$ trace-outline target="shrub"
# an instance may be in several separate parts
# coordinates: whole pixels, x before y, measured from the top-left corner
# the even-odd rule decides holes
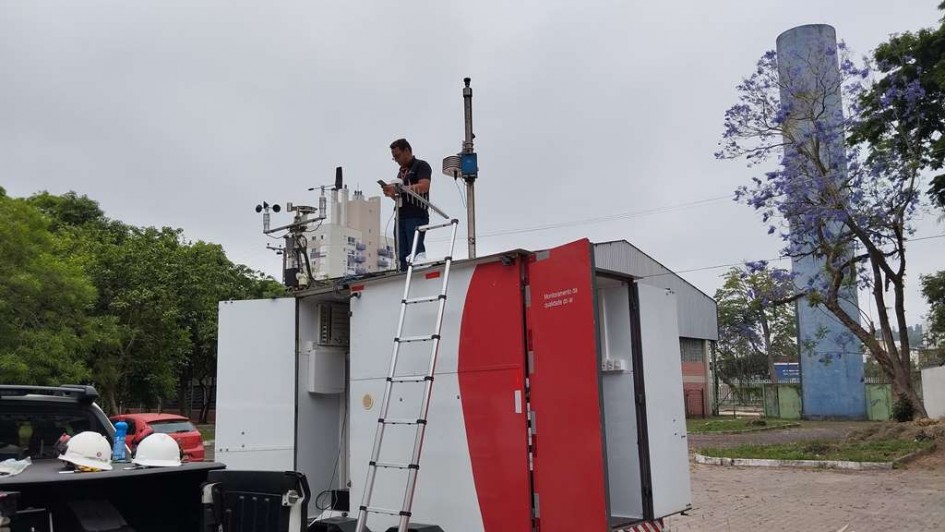
[[[915,410],[913,405],[906,395],[899,393],[892,409],[892,416],[895,421],[900,422],[907,422],[912,420],[915,414]]]

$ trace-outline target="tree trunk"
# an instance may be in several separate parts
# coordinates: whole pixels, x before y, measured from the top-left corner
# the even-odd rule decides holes
[[[215,387],[215,378],[211,376],[209,385],[205,385],[201,379],[200,383],[201,387],[202,402],[200,416],[200,423],[204,424],[208,423],[209,410]]]
[[[208,408],[207,386],[205,384],[202,379],[198,381],[198,389],[200,398],[200,402],[199,423],[206,423]]]
[[[776,372],[774,357],[771,346],[771,336],[769,324],[763,310],[762,309],[760,321],[762,326],[765,353],[768,364],[769,378],[773,384],[777,384],[778,380]]]
[[[178,414],[182,416],[186,416],[186,411],[185,407],[186,403],[186,369],[179,374],[177,392],[178,410]]]
[[[901,351],[897,349],[893,337],[883,289],[883,279],[878,261],[883,260],[882,256],[871,253],[869,258],[874,275],[874,281],[872,294],[876,305],[885,347],[871,335],[860,323],[849,316],[839,304],[839,292],[844,276],[844,271],[832,271],[833,281],[824,304],[835,317],[864,344],[869,352],[879,364],[884,374],[891,379],[895,396],[902,394],[911,402],[917,415],[928,417],[925,408],[912,386],[908,342],[904,347],[904,358]],[[904,307],[902,303],[903,296],[902,291],[897,289],[895,295],[896,315],[900,323],[904,322]],[[901,279],[889,279],[895,283],[901,282]]]
[[[108,415],[116,415],[120,413],[118,407],[116,399],[114,390],[110,388],[106,390],[104,399],[108,411]]]
[[[916,417],[920,418],[924,418],[928,417],[927,412],[923,403],[912,385],[910,372],[903,372],[899,371],[892,382],[894,400],[898,400],[900,395],[904,396],[912,404]]]

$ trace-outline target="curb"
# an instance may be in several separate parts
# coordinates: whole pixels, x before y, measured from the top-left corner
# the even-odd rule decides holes
[[[215,440],[204,440],[203,443],[204,446],[212,446],[215,444]]]
[[[892,463],[896,466],[903,465],[913,461],[918,458],[934,452],[937,450],[937,444],[933,443],[930,447],[916,451],[896,459]]]
[[[864,462],[842,461],[802,460],[785,460],[713,457],[696,454],[694,459],[697,463],[709,465],[753,467],[775,467],[829,469],[866,471],[875,470],[891,470],[895,462]]]
[[[718,434],[725,435],[749,433],[797,427],[802,425],[799,423],[789,423],[789,424],[767,427],[762,427],[750,429],[737,430],[721,431],[688,432],[691,435],[700,435],[698,436]]]

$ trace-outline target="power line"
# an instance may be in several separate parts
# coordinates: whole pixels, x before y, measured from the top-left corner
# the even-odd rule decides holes
[[[717,203],[723,200],[731,200],[731,195],[722,196],[656,208],[638,211],[633,211],[605,216],[589,218],[560,222],[527,228],[487,232],[477,236],[477,238],[498,236],[532,232],[564,227],[593,224],[634,218],[670,212]]]
[[[672,273],[678,274],[709,270],[743,265],[747,261],[742,261],[740,262],[695,268],[684,270],[673,270]],[[941,238],[945,238],[945,232],[943,234],[907,239],[906,242],[915,242]],[[770,262],[786,260],[791,257],[781,256],[780,257],[767,259],[762,259],[766,262]],[[650,278],[655,276],[646,276]],[[665,274],[657,274],[660,275],[667,275]]]
[[[548,224],[520,229],[514,229],[495,231],[477,234],[477,239],[514,234],[542,231],[551,229],[617,221],[670,212],[708,205],[725,200],[732,200],[732,195],[725,195],[650,209],[635,211],[631,211],[604,216],[573,220]],[[428,242],[442,242],[446,240],[432,240]]]

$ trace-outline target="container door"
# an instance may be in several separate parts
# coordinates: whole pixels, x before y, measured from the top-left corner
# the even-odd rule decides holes
[[[527,531],[531,529],[532,497],[528,460],[525,390],[525,344],[522,305],[522,256],[509,264],[494,262],[476,265],[464,300],[458,355],[458,378],[468,450],[484,532]],[[427,470],[423,475],[444,475],[436,485],[442,486],[457,482],[454,474],[451,480],[449,471],[433,472]],[[438,376],[436,386],[444,379]],[[438,387],[434,394],[442,393]]]
[[[680,347],[675,296],[667,290],[637,283],[639,310],[646,434],[652,495],[652,515],[644,516],[651,519],[662,517],[683,511],[691,507],[688,447],[684,405]]]
[[[217,380],[217,410],[215,442],[215,460],[235,469],[283,471],[294,470],[296,371],[296,298],[275,299],[220,302],[219,309]]]
[[[530,364],[530,402],[534,417],[534,434],[533,481],[537,513],[542,532],[609,531],[606,469],[601,401],[600,365],[595,314],[595,297],[591,243],[585,239],[535,254],[527,265],[528,291],[526,302],[526,323]]]

